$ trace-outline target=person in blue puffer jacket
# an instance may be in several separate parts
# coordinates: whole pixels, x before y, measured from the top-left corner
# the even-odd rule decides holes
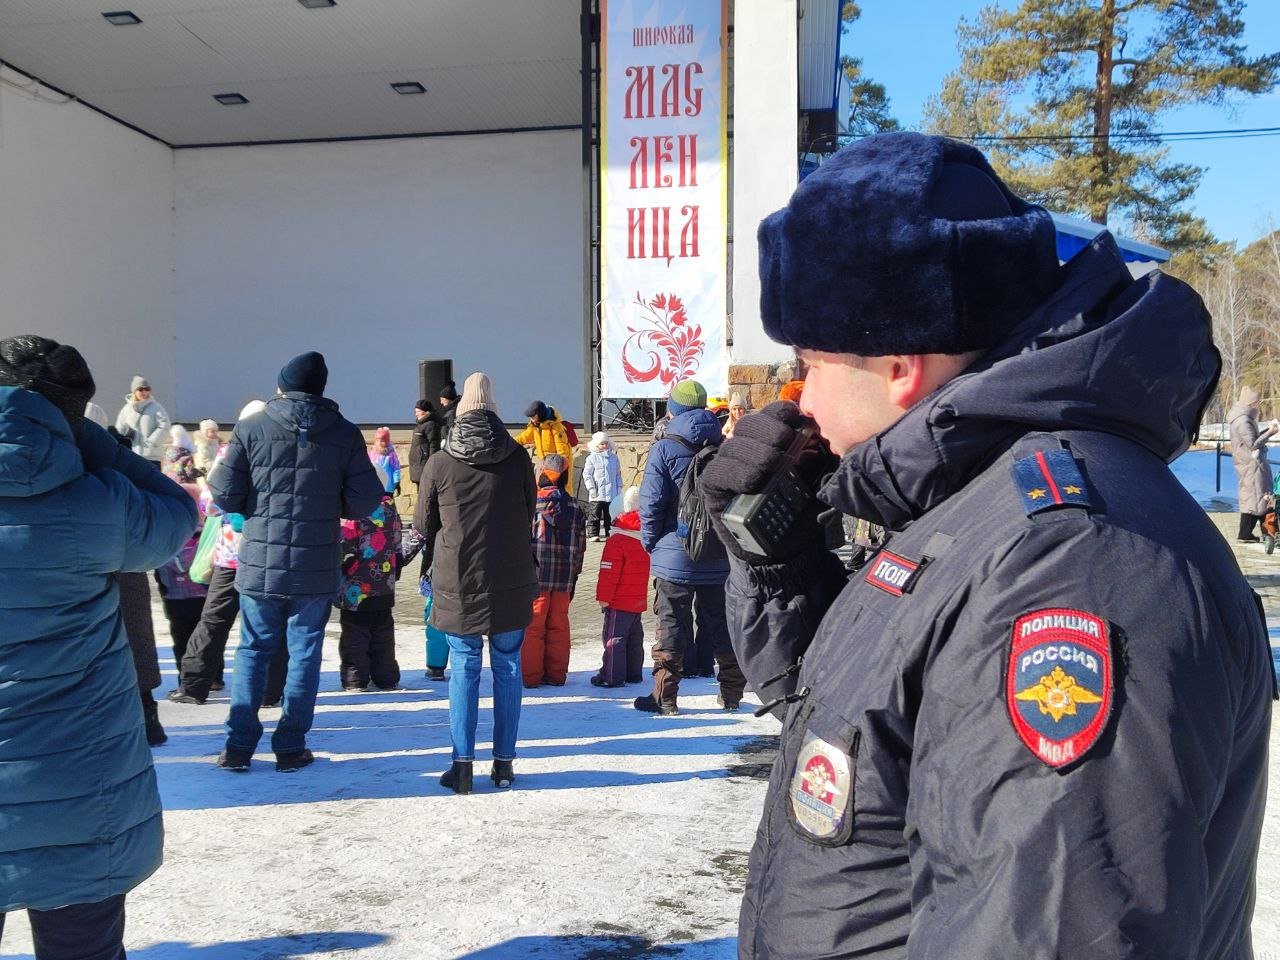
[[[722,441],[721,423],[706,408],[706,390],[695,380],[684,380],[674,384],[667,405],[672,416],[663,438],[650,447],[640,493],[641,544],[650,553],[655,592],[654,610],[659,624],[653,651],[654,693],[636,698],[635,709],[665,715],[677,714],[677,694],[687,660],[692,667],[695,657],[694,618],[696,606],[698,643],[711,643],[720,671],[720,703],[728,710],[737,711],[746,683],[732,651],[725,616],[725,584],[729,569],[728,556],[721,547],[697,562],[689,557],[676,531],[682,481],[696,453],[706,445],[718,447]]]
[[[6,627],[0,634],[0,932],[6,911],[28,909],[37,960],[85,957],[123,958],[124,896],[161,866],[163,838],[161,807],[114,573],[154,569],[176,554],[197,526],[197,510],[189,494],[82,415],[96,388],[86,363],[76,349],[36,335],[0,340],[0,616]]]

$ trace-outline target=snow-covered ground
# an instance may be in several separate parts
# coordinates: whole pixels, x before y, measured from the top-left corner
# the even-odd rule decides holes
[[[778,727],[776,720],[720,711],[713,680],[686,680],[678,718],[659,718],[635,712],[629,701],[644,688],[598,690],[586,681],[599,665],[598,614],[584,589],[574,606],[575,643],[568,686],[525,692],[515,790],[498,792],[487,779],[491,713],[487,671],[483,683],[475,795],[455,797],[436,783],[449,761],[446,688],[424,681],[419,599],[407,581],[400,586],[397,638],[406,689],[388,693],[346,694],[337,689],[336,624],[331,624],[315,726],[309,742],[319,758],[314,766],[291,776],[274,772],[266,738],[250,774],[231,774],[211,762],[222,742],[226,697],[203,706],[160,704],[170,741],[155,751],[167,831],[165,866],[128,897],[127,947],[132,960],[253,960],[339,956],[362,960],[449,958],[732,958],[747,855],[764,795],[763,773]],[[1270,804],[1266,821],[1254,931],[1259,960],[1280,960],[1280,805]],[[30,959],[31,944],[24,915],[9,916],[0,957]],[[156,604],[166,690],[173,685],[173,668],[164,652],[167,636]],[[1280,757],[1280,732],[1273,731],[1272,757]],[[599,546],[594,544],[585,569],[594,571]],[[279,711],[263,711],[268,729]]]
[[[234,960],[337,955],[365,958],[676,957],[698,960],[736,956],[735,928],[747,857],[764,791],[759,775],[778,722],[717,708],[715,682],[704,678],[684,682],[678,718],[660,718],[634,711],[630,701],[648,687],[597,690],[587,680],[599,667],[598,606],[580,596],[569,684],[525,692],[514,789],[499,792],[488,780],[492,701],[487,668],[483,680],[474,795],[457,797],[436,782],[450,761],[447,685],[425,682],[420,599],[407,579],[401,584],[396,645],[406,680],[399,692],[341,693],[337,676],[336,616],[330,626],[315,725],[308,742],[319,759],[311,768],[289,775],[274,772],[267,734],[249,774],[233,774],[213,766],[222,742],[227,700],[216,693],[205,706],[160,703],[170,742],[154,750],[167,830],[165,865],[128,898],[127,946],[132,960]],[[29,957],[31,949],[25,914],[8,917],[0,957]],[[175,682],[159,603],[155,606],[166,692]],[[280,711],[262,711],[268,731]],[[594,570],[599,545],[593,544],[587,570]]]

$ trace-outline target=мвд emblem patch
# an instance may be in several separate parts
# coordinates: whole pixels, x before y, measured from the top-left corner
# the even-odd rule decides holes
[[[1056,769],[1079,760],[1096,742],[1109,717],[1113,699],[1113,667],[1110,642],[1105,621],[1091,614],[1073,609],[1055,608],[1034,611],[1019,617],[1014,623],[1006,679],[1006,705],[1016,733],[1032,753],[1044,763]]]
[[[794,821],[803,831],[818,841],[837,841],[847,834],[849,813],[852,808],[852,788],[851,761],[849,755],[839,748],[806,731],[800,750],[789,791],[791,809]]]

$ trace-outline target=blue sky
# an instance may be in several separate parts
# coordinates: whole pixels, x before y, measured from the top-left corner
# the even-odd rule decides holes
[[[893,113],[908,130],[919,126],[926,100],[940,90],[944,77],[959,65],[954,28],[962,15],[973,19],[985,3],[966,0],[861,0],[862,16],[844,36],[843,51],[863,59],[866,75],[886,87]],[[1171,143],[1171,159],[1207,168],[1192,206],[1221,240],[1236,240],[1242,247],[1265,232],[1268,215],[1280,224],[1280,136],[1248,139]],[[1280,127],[1280,90],[1267,95],[1238,101],[1233,109],[1190,106],[1167,114],[1159,128],[1169,131],[1235,128]],[[1244,7],[1245,41],[1251,55],[1280,51],[1280,4],[1271,0],[1253,0]]]

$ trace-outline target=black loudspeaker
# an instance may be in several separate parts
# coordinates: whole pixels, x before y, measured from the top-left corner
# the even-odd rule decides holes
[[[418,369],[419,397],[430,400],[433,406],[438,406],[439,390],[447,382],[453,380],[453,361],[449,359],[424,359],[419,361]],[[457,386],[458,393],[461,394],[461,387]]]

